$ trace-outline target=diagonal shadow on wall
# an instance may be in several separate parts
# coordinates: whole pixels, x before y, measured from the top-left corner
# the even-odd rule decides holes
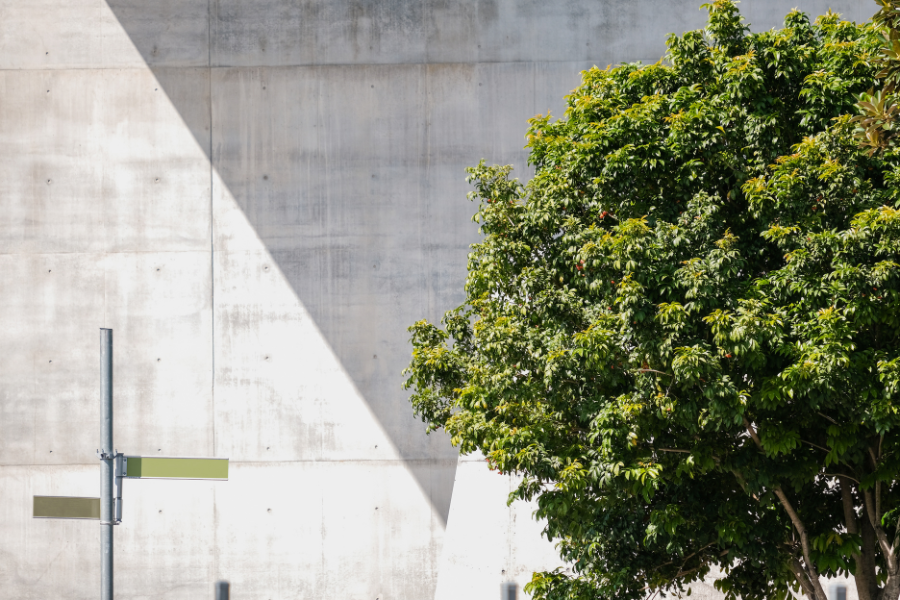
[[[410,359],[406,327],[419,318],[438,319],[443,311],[461,302],[467,247],[478,235],[471,222],[464,168],[483,155],[522,161],[521,139],[531,107],[533,72],[526,68],[527,85],[515,84],[509,91],[530,99],[515,124],[512,153],[500,151],[498,129],[509,122],[496,114],[479,118],[479,91],[515,74],[468,65],[427,66],[421,56],[400,56],[399,64],[340,64],[321,66],[271,55],[292,51],[295,36],[347,20],[310,5],[296,9],[288,3],[257,3],[255,13],[241,12],[241,6],[187,2],[178,10],[153,3],[109,0],[110,7],[207,156],[224,190],[213,189],[217,200],[231,195],[358,389],[441,518],[446,523],[456,466],[456,453],[444,435],[424,436],[424,425],[413,417],[399,375]],[[407,14],[381,14],[382,34],[401,41],[417,35],[422,21],[411,2]],[[232,251],[235,241],[214,215],[213,249],[218,256]],[[372,43],[375,35],[343,30],[334,44],[352,37],[355,45]],[[223,260],[215,258],[215,283],[222,279]],[[227,374],[216,364],[217,388]],[[358,13],[357,24],[367,19]]]
[[[233,197],[445,523],[456,469],[456,453],[443,435],[424,436],[424,426],[413,417],[399,376],[409,359],[407,326],[421,318],[437,321],[442,312],[461,303],[467,248],[477,238],[464,170],[482,158],[494,163],[514,163],[520,178],[527,178],[523,140],[528,117],[551,108],[559,115],[563,96],[578,83],[578,71],[606,59],[636,58],[647,43],[622,34],[622,29],[653,14],[660,43],[668,31],[699,27],[703,16],[645,0],[622,4],[582,1],[553,3],[488,0],[467,3],[355,0],[320,2],[289,0],[188,0],[174,5],[131,0],[106,1],[208,157],[225,190],[213,189],[215,198]],[[230,253],[233,241],[216,214],[213,235],[214,253]]]

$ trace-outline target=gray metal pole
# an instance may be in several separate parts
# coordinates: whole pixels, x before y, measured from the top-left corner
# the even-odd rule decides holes
[[[216,582],[215,587],[215,600],[229,600],[229,583],[223,580]]]
[[[115,518],[113,493],[115,472],[114,473],[113,422],[113,331],[109,329],[101,329],[101,412],[102,416],[101,431],[101,508],[100,512],[101,530],[101,600],[113,600],[113,530]]]

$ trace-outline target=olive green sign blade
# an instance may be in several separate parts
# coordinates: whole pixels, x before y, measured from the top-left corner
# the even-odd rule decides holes
[[[80,497],[33,496],[33,518],[81,519],[87,519],[100,520],[100,498]]]
[[[228,459],[174,458],[125,456],[125,477],[132,478],[194,479],[221,480],[228,480]]]

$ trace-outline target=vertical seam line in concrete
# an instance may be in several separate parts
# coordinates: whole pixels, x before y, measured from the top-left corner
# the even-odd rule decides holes
[[[208,76],[208,123],[209,131],[208,144],[210,197],[209,202],[210,268],[210,279],[211,347],[211,418],[212,440],[212,456],[217,456],[216,431],[215,373],[216,366],[215,361],[215,277],[214,236],[214,171],[213,148],[213,73],[211,56],[212,44],[212,35],[211,31],[212,15],[211,10],[213,0],[207,0],[207,36],[208,58],[207,72]],[[217,496],[215,486],[213,486],[213,528],[214,548],[218,548],[218,525]],[[216,579],[220,578],[219,552],[214,554],[214,570]]]
[[[209,217],[210,252],[211,318],[211,400],[212,450],[212,455],[217,456],[216,433],[215,374],[215,329],[216,325],[215,316],[215,274],[214,241],[214,170],[213,147],[213,89],[211,51],[212,44],[211,27],[212,16],[211,12],[212,0],[207,0],[207,35],[208,57],[208,100],[209,136],[208,140],[209,146],[209,182],[210,186]]]

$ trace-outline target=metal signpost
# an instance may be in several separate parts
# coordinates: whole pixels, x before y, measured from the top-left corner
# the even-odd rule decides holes
[[[33,518],[78,519],[99,520],[101,527],[101,600],[113,600],[113,526],[120,524],[122,517],[122,483],[124,478],[139,479],[183,479],[228,481],[228,459],[125,456],[113,448],[112,360],[113,346],[111,329],[101,329],[101,405],[102,413],[101,436],[101,448],[97,450],[101,468],[101,498],[82,497],[34,496]]]

